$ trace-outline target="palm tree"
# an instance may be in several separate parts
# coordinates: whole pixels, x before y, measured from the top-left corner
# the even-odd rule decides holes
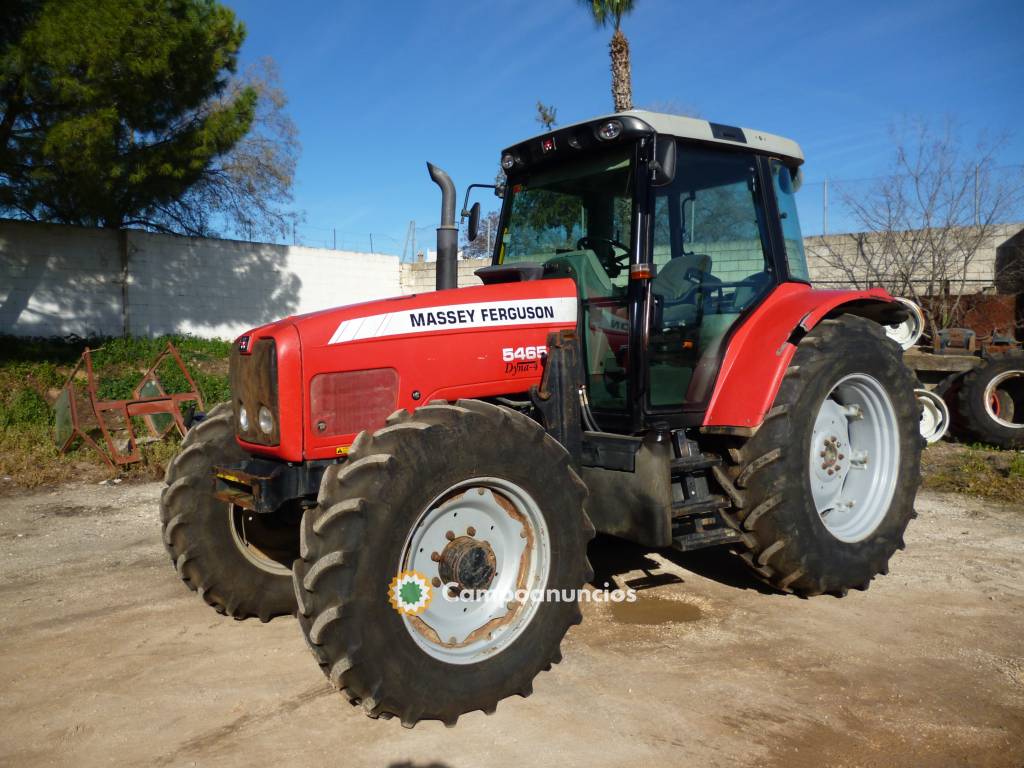
[[[612,83],[612,92],[616,112],[632,109],[632,95],[629,44],[620,27],[623,16],[631,12],[634,6],[633,0],[580,0],[591,12],[596,24],[601,27],[606,27],[611,21],[614,30],[609,46],[611,61]]]

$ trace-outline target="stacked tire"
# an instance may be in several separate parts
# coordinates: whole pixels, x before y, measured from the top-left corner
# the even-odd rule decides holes
[[[947,386],[944,396],[955,412],[954,430],[961,439],[989,444],[1006,449],[1024,449],[1024,351],[1019,350],[985,357],[980,365]]]

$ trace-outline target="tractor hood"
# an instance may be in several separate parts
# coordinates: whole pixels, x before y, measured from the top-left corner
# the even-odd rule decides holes
[[[259,391],[276,390],[278,437],[276,445],[259,444],[254,435],[238,437],[248,451],[291,461],[342,456],[360,430],[381,428],[389,414],[400,408],[412,410],[434,399],[452,400],[527,392],[541,377],[541,359],[549,332],[577,326],[577,299],[576,285],[568,278],[485,285],[390,298],[296,316],[257,328],[239,337],[232,363],[233,394],[238,401],[234,383],[271,378]],[[246,373],[258,360],[252,349],[266,349],[268,340],[274,344],[273,372]],[[255,412],[260,404],[253,402],[248,407]]]

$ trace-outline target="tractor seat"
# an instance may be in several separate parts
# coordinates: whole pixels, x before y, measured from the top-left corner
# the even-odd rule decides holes
[[[701,254],[692,254],[672,258],[659,269],[652,283],[652,291],[663,298],[665,305],[663,323],[668,326],[693,325],[697,320],[700,291],[695,290],[696,284],[685,276],[692,268],[707,274],[711,269],[711,258]]]

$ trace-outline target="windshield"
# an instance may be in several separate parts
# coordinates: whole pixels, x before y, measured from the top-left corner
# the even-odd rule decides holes
[[[499,263],[530,262],[543,263],[561,254],[588,251],[596,255],[607,272],[617,274],[626,265],[631,233],[632,191],[631,151],[620,147],[616,152],[533,175],[510,184],[509,217],[502,233]]]

